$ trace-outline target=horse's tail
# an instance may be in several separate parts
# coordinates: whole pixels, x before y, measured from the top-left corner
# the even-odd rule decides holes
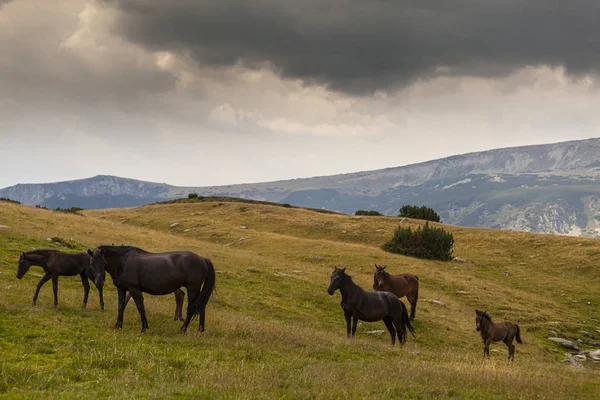
[[[419,280],[419,279],[417,275],[414,275],[414,277],[415,277],[418,282]]]
[[[400,326],[396,325],[396,329],[400,346],[406,342],[407,332],[407,328],[410,333],[415,337],[414,332],[414,328],[411,323],[409,317],[408,312],[406,307],[402,301],[398,300],[401,308],[400,313],[400,318],[399,325]]]
[[[517,343],[522,344],[524,344],[523,343],[520,336],[520,328],[518,324],[515,324],[516,330],[516,339]]]
[[[215,287],[215,271],[214,266],[208,258],[204,258],[204,259],[208,266],[208,272],[207,277],[197,298],[194,303],[195,307],[195,312],[200,314],[202,317],[202,313],[206,306],[213,291]]]

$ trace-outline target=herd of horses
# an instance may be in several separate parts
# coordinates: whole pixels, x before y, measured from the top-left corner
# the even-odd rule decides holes
[[[83,309],[87,304],[91,280],[98,290],[101,310],[104,310],[103,289],[107,271],[118,293],[118,311],[115,329],[122,328],[124,312],[129,299],[133,298],[141,318],[141,334],[149,328],[144,305],[143,293],[154,295],[174,294],[176,302],[174,320],[184,321],[180,331],[185,334],[191,321],[195,316],[199,316],[199,331],[204,331],[206,306],[215,287],[215,270],[211,260],[189,251],[178,251],[159,253],[152,253],[133,246],[103,245],[87,252],[67,253],[54,249],[44,249],[21,252],[18,265],[17,278],[21,279],[32,265],[41,266],[45,273],[37,285],[32,302],[35,306],[41,288],[48,280],[52,280],[55,308],[58,304],[58,276],[80,276],[84,288]],[[355,336],[358,320],[368,322],[383,321],[390,334],[393,347],[397,337],[401,346],[406,342],[408,331],[415,337],[412,322],[415,317],[419,287],[419,277],[409,274],[392,275],[385,271],[385,266],[375,265],[376,269],[373,279],[373,291],[365,290],[355,283],[343,268],[334,267],[327,293],[333,295],[338,289],[341,294],[341,304],[346,322],[348,338]],[[514,360],[515,347],[512,340],[522,344],[519,325],[508,322],[494,323],[487,312],[476,310],[476,330],[480,332],[484,345],[483,355],[489,357],[489,347],[492,342],[503,341],[508,348],[508,359]],[[182,287],[186,287],[188,302],[185,320],[182,315],[185,296]],[[410,314],[402,301],[401,297],[406,297],[411,307]]]

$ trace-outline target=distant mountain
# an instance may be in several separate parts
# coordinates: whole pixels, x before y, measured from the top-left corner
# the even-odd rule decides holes
[[[329,176],[262,183],[209,187],[181,187],[108,176],[101,176],[73,181],[44,184],[21,184],[0,190],[0,197],[7,197],[31,205],[40,204],[51,208],[76,206],[86,208],[128,207],[187,196],[191,191],[206,196],[212,195],[240,197],[350,213],[360,209],[370,209],[393,215],[405,204],[427,205],[439,212],[444,222],[459,225],[600,237],[600,138],[551,144],[508,148],[465,154],[427,162],[394,168]]]

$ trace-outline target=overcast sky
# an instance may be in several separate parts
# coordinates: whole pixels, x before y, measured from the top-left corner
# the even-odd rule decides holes
[[[0,188],[18,183],[61,181],[106,174],[181,185],[205,186],[315,176],[399,166],[463,153],[512,146],[600,137],[600,3],[596,0],[284,0],[197,1],[187,0],[59,0],[0,0]]]

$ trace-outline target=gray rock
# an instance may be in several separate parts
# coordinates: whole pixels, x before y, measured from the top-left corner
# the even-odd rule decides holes
[[[586,331],[582,331],[584,330],[578,332],[582,333],[584,336],[594,339],[594,336],[590,333]]]
[[[178,226],[179,225],[181,224],[179,222],[175,222],[169,225],[170,229],[172,229]]]
[[[372,331],[367,331],[364,333],[376,335],[381,335],[385,333],[385,331],[383,330],[370,330]]]
[[[589,356],[594,360],[596,361],[600,361],[600,350],[590,350],[589,352]]]
[[[579,351],[579,347],[571,341],[562,338],[554,337],[549,337],[548,340],[550,340],[560,344],[564,347],[570,349],[574,350]]]
[[[463,258],[459,257],[455,257],[454,260],[455,262],[460,263],[465,263],[467,260]]]
[[[579,362],[583,362],[587,360],[587,358],[585,354],[577,354],[573,356],[573,359]]]
[[[0,230],[5,230],[10,229],[10,227],[5,225],[0,225]]]
[[[248,229],[248,227],[243,225],[239,227],[241,228],[239,229]]]
[[[556,332],[552,330],[550,332],[554,337],[558,337],[558,336],[557,332]]]
[[[407,222],[407,218],[405,217],[403,217],[400,221],[400,223],[404,223]]]
[[[280,272],[275,272],[274,275],[276,276],[283,277],[287,277],[290,275]]]
[[[441,306],[445,306],[445,303],[442,302],[438,300],[430,300],[430,302]]]

